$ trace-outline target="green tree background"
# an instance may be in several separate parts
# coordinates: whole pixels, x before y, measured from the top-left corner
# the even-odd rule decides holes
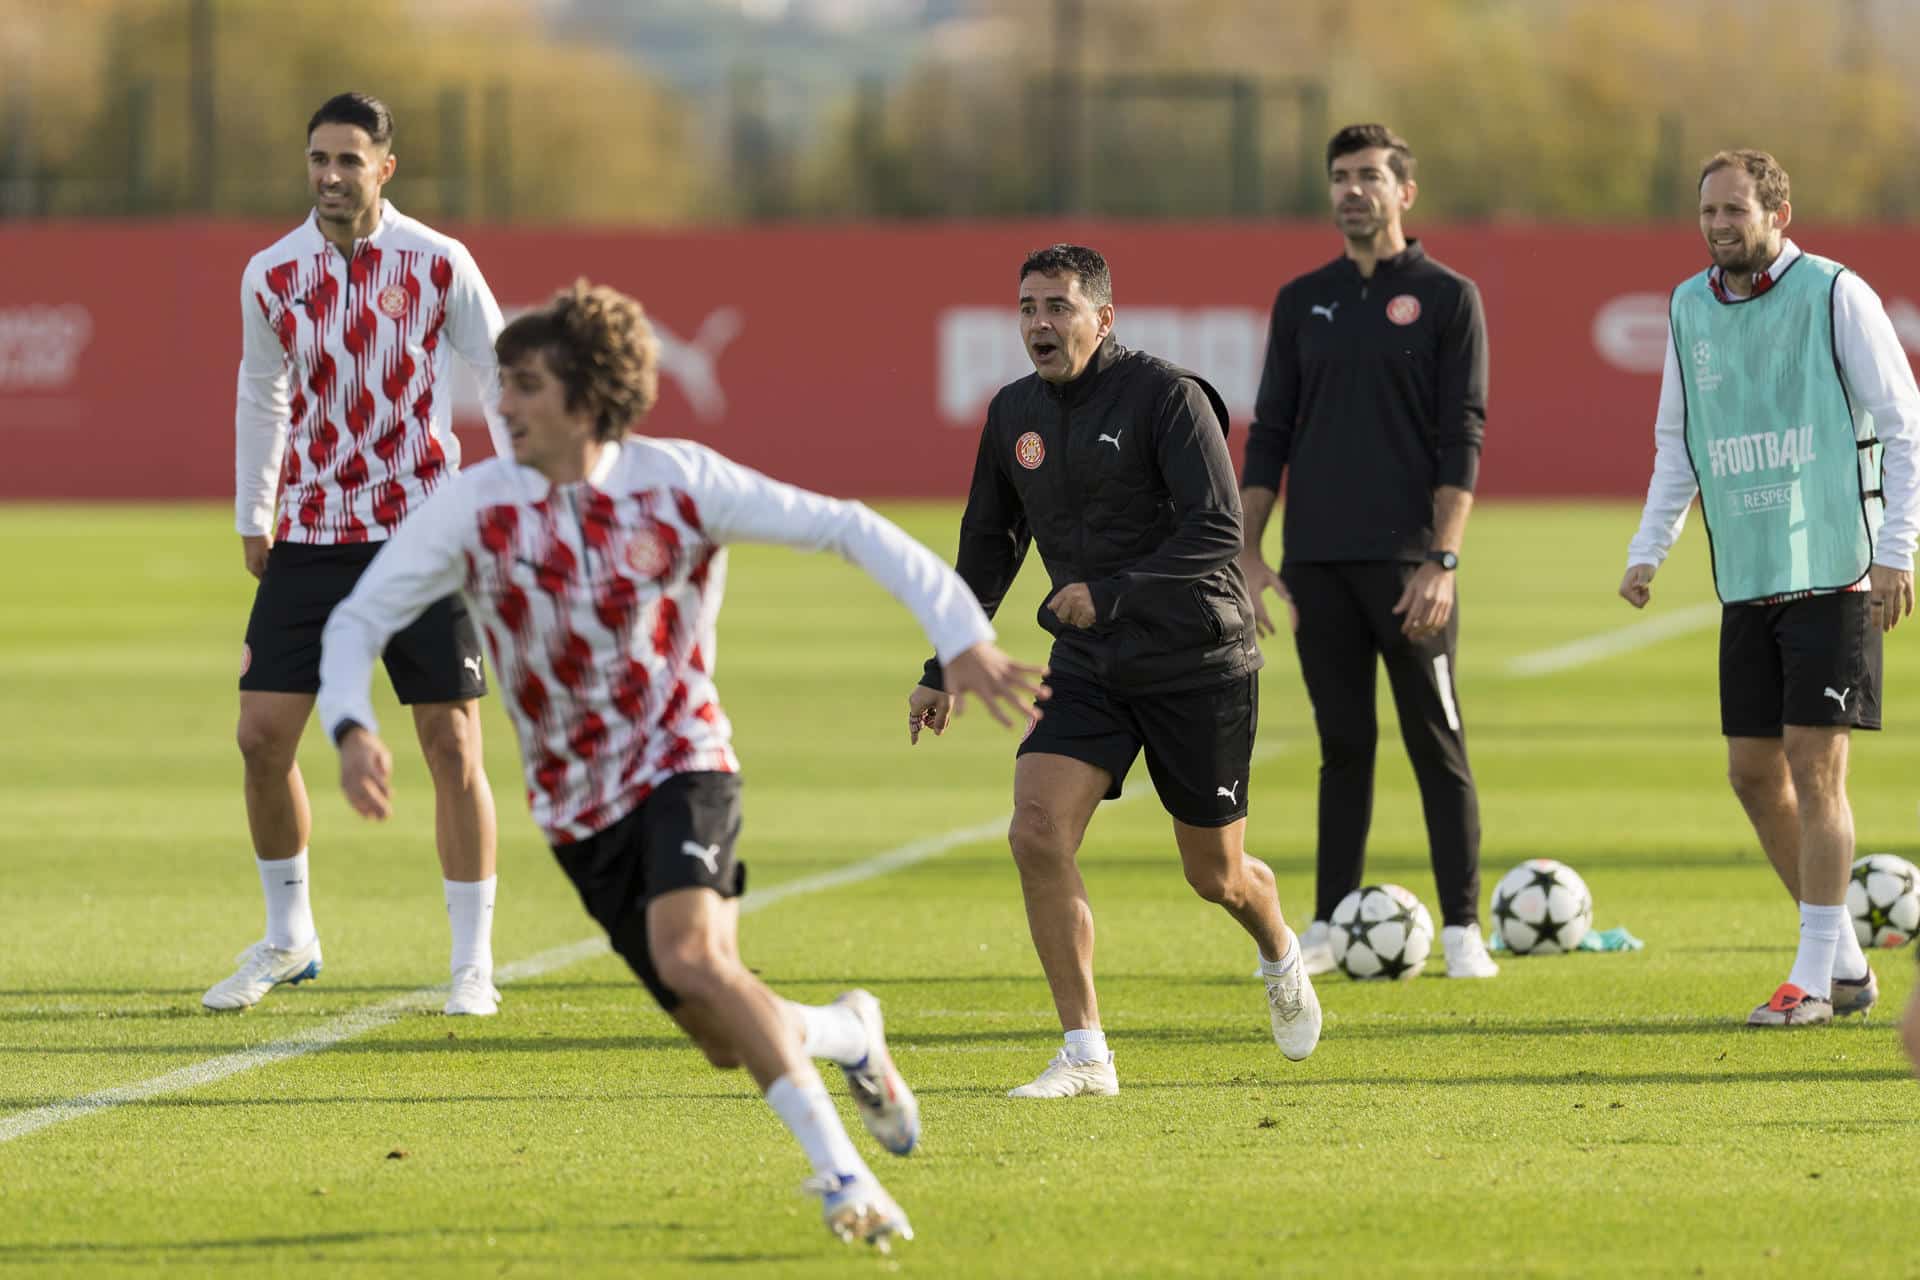
[[[366,87],[396,108],[404,207],[430,217],[671,226],[785,218],[1016,216],[1060,211],[1135,217],[1320,216],[1319,149],[1329,128],[1355,119],[1385,120],[1410,138],[1420,159],[1425,217],[1603,221],[1668,218],[1687,209],[1699,160],[1720,146],[1765,146],[1792,171],[1799,211],[1830,223],[1920,216],[1920,83],[1920,4],[1866,0],[1178,0],[979,0],[935,31],[913,63],[847,89],[808,129],[757,116],[749,94],[721,121],[639,62],[587,38],[559,36],[529,0],[337,0],[324,6],[263,0],[212,0],[216,129],[209,159],[195,112],[189,0],[0,0],[0,214],[280,214],[303,199],[299,130],[315,104],[342,87]]]

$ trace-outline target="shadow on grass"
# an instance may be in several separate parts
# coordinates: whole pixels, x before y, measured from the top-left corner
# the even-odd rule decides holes
[[[610,1102],[643,1102],[656,1094],[642,1091],[629,1094],[598,1092],[591,1094],[505,1094],[501,1095],[445,1094],[408,1096],[366,1095],[307,1096],[296,1095],[213,1098],[177,1094],[119,1103],[120,1108],[193,1110],[203,1108],[226,1108],[332,1106],[416,1106],[445,1105]],[[61,1104],[66,1099],[46,1097],[42,1098],[0,1098],[0,1119],[9,1111],[34,1109]]]
[[[1697,1084],[1822,1083],[1858,1083],[1905,1080],[1910,1073],[1898,1068],[1811,1069],[1798,1070],[1629,1072],[1623,1073],[1582,1072],[1497,1075],[1402,1075],[1253,1078],[1244,1074],[1203,1081],[1159,1081],[1122,1078],[1122,1096],[1131,1092],[1165,1093],[1244,1092],[1250,1088],[1283,1091],[1312,1091],[1333,1088],[1407,1087],[1412,1088],[1536,1088],[1573,1087],[1586,1089]],[[998,1098],[1005,1092],[998,1086],[916,1086],[915,1092],[922,1097],[939,1096]],[[1801,1127],[1818,1128],[1823,1121],[1793,1122]]]
[[[1330,1041],[1415,1041],[1426,1038],[1570,1038],[1590,1036],[1756,1036],[1736,1018],[1720,1016],[1655,1020],[1504,1021],[1465,1017],[1416,1021],[1391,1016],[1371,1022],[1366,1014],[1339,1015],[1328,1033]],[[617,1035],[491,1034],[492,1028],[409,1037],[384,1036],[377,1032],[327,1046],[323,1052],[333,1056],[574,1053],[579,1052],[693,1050],[691,1043],[682,1033]],[[1037,1010],[1031,1026],[1015,1030],[1002,1027],[964,1031],[915,1031],[896,1025],[888,1039],[897,1051],[999,1045],[1011,1052],[1034,1051],[1057,1042]],[[1194,1024],[1177,1026],[1128,1026],[1114,1031],[1115,1043],[1186,1044],[1217,1046],[1266,1044],[1271,1035],[1263,1025]],[[207,1056],[241,1052],[254,1047],[242,1043],[197,1042],[139,1046],[94,1044],[49,1046],[0,1043],[0,1055],[43,1056],[143,1055],[158,1056]],[[1886,1029],[1884,1024],[1850,1020],[1816,1034],[1842,1037]]]
[[[87,1258],[113,1259],[124,1264],[139,1255],[154,1254],[165,1257],[169,1265],[189,1264],[191,1260],[177,1255],[202,1253],[227,1256],[251,1250],[306,1250],[431,1238],[450,1245],[511,1237],[622,1235],[645,1231],[684,1231],[689,1224],[674,1222],[633,1222],[615,1224],[520,1227],[474,1226],[417,1228],[247,1236],[234,1238],[112,1242],[87,1241],[0,1245],[0,1264],[74,1263]],[[755,1253],[723,1252],[681,1254],[674,1260],[686,1263],[767,1264],[818,1259],[818,1253],[796,1251]]]

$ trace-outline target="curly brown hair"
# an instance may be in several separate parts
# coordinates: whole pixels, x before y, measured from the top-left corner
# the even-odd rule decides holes
[[[582,278],[555,295],[546,307],[521,315],[503,328],[493,347],[502,369],[542,351],[564,390],[568,411],[588,410],[594,417],[596,439],[616,440],[646,417],[658,397],[658,342],[640,302],[606,285],[594,285]]]
[[[1753,149],[1736,149],[1717,152],[1703,163],[1696,189],[1714,172],[1727,168],[1741,168],[1753,179],[1757,201],[1764,211],[1775,211],[1790,200],[1790,181],[1787,172],[1769,152]]]

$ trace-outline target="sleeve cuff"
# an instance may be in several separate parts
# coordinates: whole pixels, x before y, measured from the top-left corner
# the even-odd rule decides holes
[[[923,674],[919,682],[920,686],[944,693],[943,665],[937,657],[931,657],[925,663]]]
[[[1095,623],[1111,622],[1116,616],[1125,588],[1124,576],[1117,575],[1088,584],[1095,612]]]
[[[367,727],[358,720],[351,717],[344,717],[332,727],[330,735],[335,746],[339,749],[346,735],[356,729],[363,729]]]
[[[1443,452],[1436,469],[1436,485],[1452,487],[1472,492],[1476,484],[1480,458],[1480,449],[1475,446],[1456,446]]]
[[[1246,453],[1240,483],[1243,488],[1265,488],[1278,494],[1285,469],[1283,462],[1257,455],[1250,445]]]

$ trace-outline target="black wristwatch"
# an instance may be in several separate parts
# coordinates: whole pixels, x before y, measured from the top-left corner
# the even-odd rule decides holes
[[[1427,562],[1439,565],[1443,570],[1450,571],[1456,570],[1459,564],[1459,557],[1455,552],[1443,550],[1429,550],[1424,558]]]

